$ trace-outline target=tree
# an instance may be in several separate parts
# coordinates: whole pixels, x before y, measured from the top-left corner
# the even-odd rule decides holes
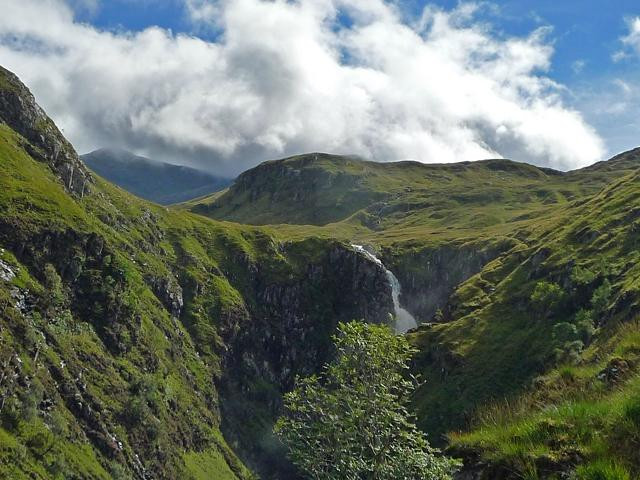
[[[530,298],[530,300],[533,306],[538,312],[542,313],[546,312],[547,316],[552,315],[563,301],[565,296],[564,292],[558,284],[545,281],[540,281],[535,286]]]
[[[612,289],[611,283],[606,279],[594,292],[591,301],[591,303],[596,313],[601,314],[607,310],[610,300]]]
[[[326,366],[321,376],[314,375],[297,381],[296,388],[285,396],[284,411],[275,428],[276,433],[288,447],[291,460],[313,480],[415,480],[420,479],[439,480],[450,479],[459,462],[438,455],[438,451],[430,447],[424,433],[418,430],[406,407],[416,384],[415,380],[408,380],[408,362],[414,351],[403,336],[395,336],[387,326],[377,326],[353,322],[340,325],[334,340],[337,352],[334,360]]]

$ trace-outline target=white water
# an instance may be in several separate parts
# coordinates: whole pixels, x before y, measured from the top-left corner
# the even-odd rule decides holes
[[[364,255],[369,259],[379,265],[385,272],[392,290],[392,297],[394,308],[395,323],[394,327],[396,334],[403,334],[410,329],[417,327],[417,323],[414,317],[406,310],[400,306],[399,299],[401,292],[401,286],[395,275],[388,269],[384,265],[376,256],[360,245],[352,244],[352,247],[358,252]]]

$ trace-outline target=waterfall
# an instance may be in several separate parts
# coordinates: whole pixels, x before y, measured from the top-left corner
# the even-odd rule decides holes
[[[373,254],[360,245],[352,244],[352,246],[355,250],[380,266],[384,270],[392,290],[392,298],[394,309],[395,324],[394,329],[397,334],[403,334],[410,329],[417,327],[417,323],[414,317],[406,310],[400,306],[399,298],[401,293],[401,286],[396,276]]]

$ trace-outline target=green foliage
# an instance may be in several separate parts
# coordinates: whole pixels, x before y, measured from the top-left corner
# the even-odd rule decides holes
[[[552,335],[553,339],[558,343],[563,344],[567,342],[575,340],[578,334],[577,329],[575,325],[567,322],[562,322],[554,325]]]
[[[589,285],[597,278],[597,274],[593,272],[593,271],[586,267],[575,266],[571,273],[571,278],[574,283],[578,285]]]
[[[624,407],[624,415],[635,427],[640,434],[640,396],[632,396]]]
[[[610,301],[612,290],[612,285],[607,278],[594,292],[591,301],[594,310],[597,314],[601,314],[606,311]]]
[[[414,352],[403,336],[394,336],[387,327],[352,322],[348,324],[341,324],[335,337],[336,357],[326,368],[322,377],[314,376],[299,380],[295,390],[285,395],[285,412],[276,425],[276,431],[288,447],[292,461],[311,478],[320,480],[399,479],[412,480],[421,478],[448,479],[455,469],[456,461],[438,456],[438,452],[430,447],[424,434],[416,428],[406,407],[415,384],[406,378],[408,361]]]
[[[576,472],[576,480],[631,480],[631,477],[628,471],[623,466],[605,461],[600,460],[579,467]]]
[[[539,281],[535,286],[530,298],[531,303],[534,309],[541,313],[546,312],[547,315],[552,315],[565,297],[565,293],[559,285],[555,283],[546,281]]]
[[[44,282],[45,291],[43,297],[45,310],[51,313],[54,310],[62,306],[65,301],[65,293],[64,293],[62,280],[52,264],[47,263],[44,268]]]
[[[596,331],[594,326],[593,313],[589,310],[582,309],[577,312],[574,320],[574,324],[576,327],[578,335],[584,344],[588,344]]]

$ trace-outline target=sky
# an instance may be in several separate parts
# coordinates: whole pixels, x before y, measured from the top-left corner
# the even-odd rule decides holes
[[[314,151],[359,155],[377,161],[413,160],[434,163],[504,157],[563,170],[577,169],[639,145],[637,113],[640,101],[640,3],[626,0],[508,0],[504,1],[402,0],[3,0],[0,21],[0,64],[17,73],[81,154],[102,147],[119,147],[159,160],[199,167],[220,175],[234,175],[265,160]]]

